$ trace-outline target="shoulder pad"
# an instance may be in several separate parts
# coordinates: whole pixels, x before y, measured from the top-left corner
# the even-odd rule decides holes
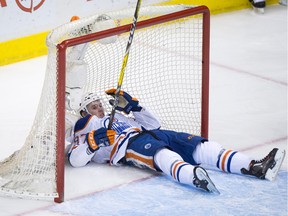
[[[85,127],[92,117],[91,115],[88,115],[78,120],[75,125],[74,129],[74,133],[76,133],[78,131],[84,129],[82,128],[86,128]]]

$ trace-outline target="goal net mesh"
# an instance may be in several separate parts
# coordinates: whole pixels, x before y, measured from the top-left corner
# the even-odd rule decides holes
[[[202,119],[201,115],[202,111],[203,35],[203,13],[161,23],[156,23],[149,26],[136,29],[133,40],[125,73],[122,89],[138,99],[142,105],[153,111],[161,121],[162,129],[174,130],[201,135]],[[57,76],[57,45],[65,40],[97,32],[112,27],[102,22],[99,14],[68,23],[53,30],[47,37],[47,45],[49,49],[45,79],[39,104],[32,128],[23,147],[8,158],[0,162],[0,192],[7,195],[43,198],[52,198],[58,196],[56,184],[57,173],[56,168],[57,117],[58,106],[57,87],[58,83]],[[116,88],[129,36],[129,31],[108,38],[90,41],[87,50],[83,59],[87,66],[86,82],[83,88],[83,93],[89,92],[98,93],[102,99],[107,112],[111,112],[111,106],[108,102],[109,98],[104,91],[112,87]],[[187,6],[178,5],[176,6],[147,6],[140,9],[138,22],[163,15],[185,10]],[[105,14],[113,20],[115,27],[132,23],[134,8]],[[76,110],[66,109],[66,133],[69,133],[75,119],[79,117]],[[66,52],[68,57],[73,47],[69,47]],[[70,67],[67,62],[66,69]]]

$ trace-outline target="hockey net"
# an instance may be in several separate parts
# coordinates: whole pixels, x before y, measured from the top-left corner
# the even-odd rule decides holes
[[[96,15],[68,23],[53,30],[47,37],[47,45],[49,49],[45,79],[37,112],[32,128],[22,148],[0,163],[0,190],[1,194],[23,197],[46,198],[53,198],[57,202],[62,202],[64,197],[64,159],[65,133],[69,133],[76,118],[78,118],[76,110],[68,107],[65,101],[66,81],[71,63],[67,60],[75,47],[83,45],[87,46],[82,58],[87,67],[87,73],[82,75],[84,82],[81,88],[82,93],[89,92],[97,92],[101,97],[107,112],[111,111],[107,96],[103,91],[116,86],[126,48],[133,16],[134,8],[108,13],[104,16]],[[122,89],[139,99],[141,104],[153,111],[161,121],[163,129],[167,129],[191,133],[204,136],[208,135],[209,39],[209,10],[204,6],[197,7],[179,5],[175,6],[147,6],[141,8],[125,74]],[[107,16],[111,19],[107,25]]]

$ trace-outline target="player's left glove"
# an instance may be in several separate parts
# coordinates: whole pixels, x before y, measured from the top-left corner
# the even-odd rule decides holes
[[[136,98],[132,97],[126,92],[121,90],[119,96],[119,102],[117,108],[116,106],[116,110],[122,111],[129,115],[130,111],[137,112],[141,111],[142,109],[143,108],[139,105],[139,101]],[[106,93],[107,94],[115,98],[116,93],[116,89],[113,88],[105,91]],[[114,100],[109,100],[110,104],[112,105],[114,104]]]
[[[103,127],[97,130],[94,130],[86,134],[86,142],[88,143],[88,147],[91,152],[92,153],[93,153],[99,149],[100,147],[112,145],[113,144],[115,139],[116,131],[112,130],[109,130]]]

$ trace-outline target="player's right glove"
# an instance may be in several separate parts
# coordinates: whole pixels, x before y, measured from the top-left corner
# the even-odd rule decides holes
[[[126,112],[124,113],[129,114],[130,112],[131,111],[138,112],[142,110],[142,108],[139,104],[139,102],[136,98],[132,97],[126,92],[121,90],[119,96],[119,100],[118,105],[116,108],[116,110]],[[116,94],[116,89],[113,88],[105,91],[106,93],[107,94],[115,98]],[[110,104],[112,105],[114,104],[114,100],[109,100]]]
[[[112,145],[114,143],[116,132],[113,130],[109,130],[103,127],[97,130],[94,130],[86,134],[86,142],[88,143],[88,147],[91,152],[92,153],[93,153],[99,149],[100,147]]]

